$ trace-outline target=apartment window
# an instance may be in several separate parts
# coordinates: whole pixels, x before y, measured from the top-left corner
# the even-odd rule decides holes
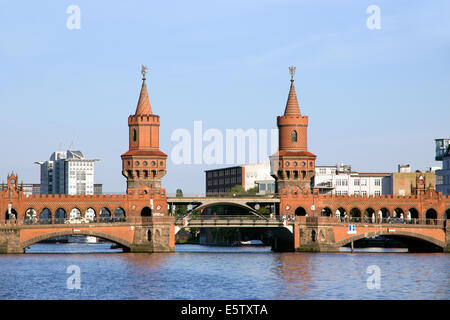
[[[342,181],[342,186],[347,186],[348,184],[348,180],[344,179]]]
[[[346,191],[342,191],[342,195],[347,195],[349,193]]]
[[[355,179],[354,182],[354,186],[360,186],[360,179]]]
[[[336,191],[336,195],[341,195],[341,192],[340,191]]]
[[[380,186],[381,184],[381,180],[379,179],[375,179],[375,186]]]
[[[319,171],[320,174],[326,174],[326,169],[324,168],[320,168]]]
[[[367,194],[367,192],[366,191],[362,191],[361,194],[361,195],[366,196]]]
[[[367,184],[367,179],[361,179],[361,186],[366,186]]]
[[[381,191],[375,191],[375,195],[378,196],[382,195],[381,194]]]
[[[354,194],[355,195],[359,195],[360,194],[359,191],[355,191]]]
[[[336,186],[341,186],[342,181],[339,179],[337,179],[336,182]]]

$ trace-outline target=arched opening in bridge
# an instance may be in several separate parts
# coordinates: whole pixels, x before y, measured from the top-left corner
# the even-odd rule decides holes
[[[234,204],[225,203],[221,204],[215,204],[207,206],[202,209],[196,209],[198,208],[193,209],[195,215],[201,214],[201,215],[224,216],[253,216],[255,215],[251,212],[251,208]],[[259,213],[264,214],[263,212],[267,212],[267,210],[260,207],[256,211],[261,212]],[[189,207],[188,210],[189,212]]]
[[[151,230],[148,230],[147,233],[147,239],[148,241],[152,241],[152,234]]]
[[[40,214],[39,217],[39,223],[42,224],[52,224],[52,215],[51,211],[47,208],[44,208]]]
[[[364,210],[364,216],[368,222],[374,222],[375,218],[375,210],[373,208],[369,207]]]
[[[444,212],[444,219],[450,219],[450,208],[448,209]]]
[[[80,219],[81,217],[81,212],[78,208],[74,208],[70,211],[69,218],[69,219],[74,220]]]
[[[61,224],[65,223],[66,217],[66,211],[62,208],[58,208],[55,213],[55,224]]]
[[[358,239],[353,241],[353,245],[356,251],[365,252],[442,252],[443,248],[430,241],[410,235],[400,235],[386,234],[380,233],[382,234],[374,234],[367,237]],[[350,251],[351,242],[349,241],[339,250],[347,252]]]
[[[332,212],[330,208],[326,207],[321,210],[321,215],[324,216],[330,217],[332,216]]]
[[[96,222],[96,212],[93,208],[89,208],[85,211],[84,218],[90,221],[91,222]]]
[[[97,235],[87,235],[83,234],[79,235],[69,234],[63,234],[61,235],[45,238],[39,241],[29,245],[25,249],[25,253],[65,253],[63,254],[72,253],[115,253],[128,252],[129,248],[113,240],[101,237]]]
[[[123,208],[119,207],[115,209],[114,214],[114,219],[117,221],[122,222],[126,220],[126,216],[125,211]]]
[[[111,222],[111,212],[107,207],[103,207],[101,210],[99,218],[99,222]]]
[[[152,215],[152,210],[148,207],[144,207],[141,211],[141,216],[144,217],[151,217]]]
[[[386,208],[384,207],[380,209],[380,210],[382,214],[382,218],[384,219],[390,217],[390,211]]]
[[[355,218],[359,218],[361,217],[361,213],[360,209],[356,208],[352,208],[350,211],[350,215],[352,219],[356,222],[358,219]]]
[[[405,218],[405,214],[403,210],[400,208],[395,208],[393,211],[393,218],[403,218],[401,217]]]
[[[432,208],[431,208],[426,211],[426,223],[429,224],[436,224],[437,214],[436,210],[435,210]]]
[[[303,207],[300,207],[296,208],[295,212],[295,216],[306,216],[307,212],[306,211]]]
[[[17,211],[13,208],[10,209],[12,210],[7,210],[5,213],[5,220],[16,220],[18,216],[17,213]]]
[[[30,208],[26,210],[25,215],[25,224],[32,224],[37,223],[38,220],[36,210],[32,208]]]
[[[336,216],[337,217],[342,220],[342,219],[346,218],[347,214],[346,210],[344,208],[340,207],[336,210],[335,214]]]
[[[414,208],[410,208],[408,211],[407,216],[407,218],[406,216],[408,222],[413,223],[413,224],[418,223],[419,214],[418,210]],[[411,217],[411,219],[408,218]]]

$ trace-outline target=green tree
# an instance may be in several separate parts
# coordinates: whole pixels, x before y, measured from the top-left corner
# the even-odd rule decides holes
[[[176,217],[182,216],[186,214],[187,212],[187,206],[185,205],[176,205],[175,214]],[[183,197],[183,193],[181,189],[177,189],[176,192],[176,197]]]

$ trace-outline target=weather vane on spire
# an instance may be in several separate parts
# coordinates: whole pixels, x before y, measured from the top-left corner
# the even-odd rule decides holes
[[[146,78],[145,76],[147,72],[148,68],[147,66],[142,65],[141,67],[141,71],[143,78],[144,81]]]
[[[291,81],[294,81],[294,77],[296,69],[296,68],[295,66],[291,66],[290,68],[289,66],[289,70],[291,77]]]

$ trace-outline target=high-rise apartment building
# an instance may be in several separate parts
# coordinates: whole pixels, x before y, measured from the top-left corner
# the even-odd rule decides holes
[[[40,194],[60,194],[79,195],[81,194],[94,195],[94,162],[99,160],[97,159],[86,159],[80,151],[68,150],[66,151],[58,151],[53,153],[48,161],[35,163],[40,165],[41,173]]]

